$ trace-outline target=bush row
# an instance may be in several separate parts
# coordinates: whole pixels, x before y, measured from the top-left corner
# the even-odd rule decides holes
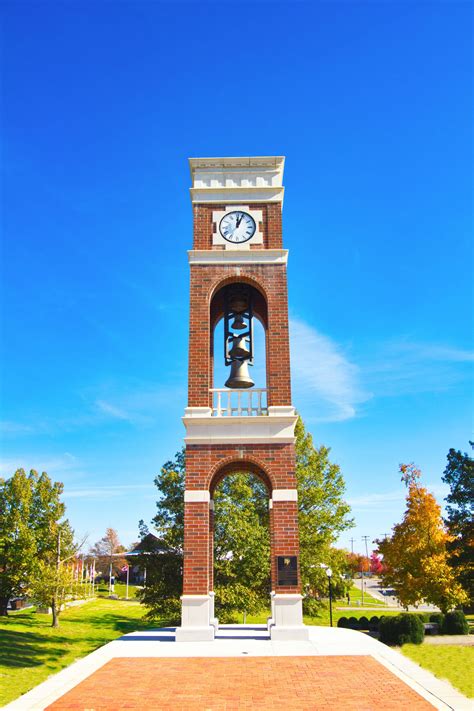
[[[374,616],[369,619],[364,616],[359,618],[353,617],[341,617],[338,621],[338,627],[359,630],[366,630],[379,633],[380,640],[388,644],[403,644],[406,637],[410,637],[409,642],[420,643],[424,636],[424,623],[430,622],[437,623],[439,627],[439,634],[469,634],[469,626],[463,611],[455,610],[444,615],[440,613],[418,613],[414,614],[406,613],[395,616]],[[410,622],[405,618],[413,618],[416,622]],[[420,629],[422,633],[420,639]]]

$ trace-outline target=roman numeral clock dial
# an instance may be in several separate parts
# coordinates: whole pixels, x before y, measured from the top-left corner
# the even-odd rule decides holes
[[[255,233],[256,229],[256,223],[250,214],[242,211],[233,211],[226,214],[221,220],[219,226],[219,231],[224,239],[231,243],[241,244],[251,239]]]

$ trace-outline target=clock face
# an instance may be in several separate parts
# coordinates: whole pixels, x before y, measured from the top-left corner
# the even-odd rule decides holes
[[[224,239],[231,243],[242,243],[251,239],[256,230],[256,224],[253,218],[248,213],[240,211],[233,211],[226,214],[221,220],[219,226],[220,233]]]

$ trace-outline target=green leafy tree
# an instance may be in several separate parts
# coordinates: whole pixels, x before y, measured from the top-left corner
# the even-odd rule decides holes
[[[334,544],[341,532],[353,526],[353,521],[349,516],[351,507],[344,501],[345,483],[339,466],[329,460],[330,449],[324,446],[318,448],[314,446],[311,434],[306,431],[303,421],[299,417],[296,427],[296,469],[299,509],[300,567],[304,595],[304,610],[309,614],[315,614],[320,605],[319,600],[327,595],[327,576],[321,563],[330,566],[333,572],[334,595],[343,595],[348,584],[344,576],[348,568],[346,555],[334,548]]]
[[[64,604],[72,595],[71,564],[72,559],[76,556],[79,547],[74,544],[74,534],[68,521],[58,521],[51,518],[48,523],[50,533],[49,546],[47,545],[48,541],[44,539],[41,557],[38,557],[30,584],[31,595],[39,605],[52,608],[52,627],[59,627],[59,616]],[[73,596],[77,597],[81,590],[76,586]]]
[[[453,567],[461,584],[469,597],[469,607],[474,608],[474,459],[467,454],[451,448],[447,456],[447,465],[442,479],[450,488],[450,492],[446,498],[447,506],[446,505],[447,514],[446,523],[453,540],[448,544],[449,555],[449,562]],[[474,443],[470,442],[472,448]]]
[[[147,572],[146,583],[138,594],[141,601],[148,609],[145,617],[151,620],[159,618],[178,622],[180,615],[180,596],[182,592],[182,579],[184,528],[184,486],[185,468],[184,449],[176,454],[174,459],[165,463],[154,481],[161,495],[157,503],[157,512],[153,520],[153,524],[161,544],[161,551],[152,550],[146,551],[138,558],[137,562],[141,569]],[[139,526],[140,540],[144,540],[149,532],[144,522],[140,521]]]
[[[215,492],[215,545],[214,549],[215,571],[216,610],[221,619],[231,619],[234,612],[242,613],[245,621],[247,613],[255,614],[268,606],[268,597],[270,590],[270,552],[268,498],[266,486],[254,475],[242,474],[234,474],[225,478]]]
[[[10,479],[0,479],[0,615],[4,616],[8,614],[7,609],[8,602],[11,597],[24,594],[32,571],[36,552],[36,544],[35,533],[31,525],[31,514],[35,481],[32,472],[28,477],[22,469],[18,469]]]
[[[432,494],[418,482],[422,473],[412,464],[401,464],[400,468],[402,479],[408,489],[406,510],[402,522],[394,526],[392,536],[376,542],[378,546],[378,552],[382,554],[384,569],[381,575],[383,586],[392,587],[403,606],[417,605],[424,601],[438,606],[444,613],[457,605],[466,602],[467,596],[458,582],[452,568],[449,564],[447,547],[451,538],[444,525],[441,515],[441,508]]]
[[[73,544],[73,534],[68,521],[64,520],[65,506],[61,499],[63,488],[62,483],[52,481],[45,471],[40,475],[33,469],[27,477],[23,469],[18,469],[12,478],[0,481],[0,584],[1,614],[5,615],[8,599],[13,595],[35,594],[34,584],[38,578],[40,568],[48,565],[56,560],[58,535],[61,533],[63,540],[63,550],[71,554],[75,551]]]

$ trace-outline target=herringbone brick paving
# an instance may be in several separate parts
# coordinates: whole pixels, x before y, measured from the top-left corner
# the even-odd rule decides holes
[[[302,657],[149,658],[117,658],[109,662],[49,707],[47,711],[115,711],[121,709],[141,711],[254,711],[427,711],[434,707],[370,656],[306,656]]]

